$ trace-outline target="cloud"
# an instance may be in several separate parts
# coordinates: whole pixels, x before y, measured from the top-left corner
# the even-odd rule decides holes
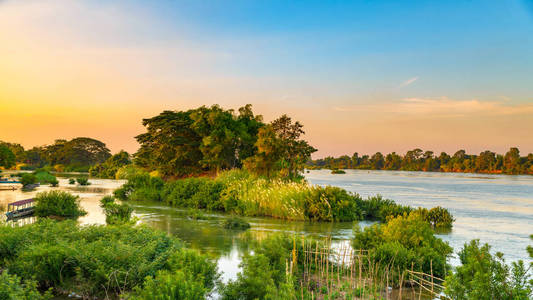
[[[462,117],[476,115],[526,115],[533,114],[533,104],[510,104],[509,101],[481,101],[477,99],[465,100],[456,100],[445,97],[435,99],[419,98],[405,98],[399,101],[392,101],[375,104],[364,104],[340,107],[341,106],[333,107],[333,110],[344,112],[375,112],[399,115],[413,115],[442,117]]]
[[[413,83],[419,79],[419,77],[417,76],[412,78],[411,78],[405,81],[398,86],[400,87],[404,87],[409,85]]]

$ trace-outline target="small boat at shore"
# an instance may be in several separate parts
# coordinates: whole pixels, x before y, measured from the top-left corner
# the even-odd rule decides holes
[[[14,202],[8,204],[7,209],[6,216],[8,221],[9,220],[16,219],[21,217],[33,214],[35,205],[35,201],[32,197],[32,199],[27,199]]]
[[[11,185],[0,185],[0,190],[16,190],[20,187],[17,186]]]

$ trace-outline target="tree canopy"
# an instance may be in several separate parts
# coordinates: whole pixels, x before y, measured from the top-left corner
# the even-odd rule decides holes
[[[518,174],[533,174],[533,153],[526,156],[521,156],[518,148],[512,147],[504,156],[491,151],[484,151],[477,155],[473,155],[467,154],[465,150],[459,150],[451,156],[444,152],[439,155],[435,155],[433,151],[424,151],[418,148],[413,150],[407,151],[405,155],[401,156],[395,152],[390,153],[384,156],[379,152],[371,156],[367,155],[360,156],[357,152],[351,157],[347,155],[336,157],[328,157],[321,159],[307,161],[307,167],[312,168],[347,169],[399,170],[410,171],[431,171],[454,172],[493,173]]]
[[[141,146],[138,152],[134,155],[136,164],[147,169],[157,170],[164,176],[177,177],[208,172],[218,172],[225,169],[239,168],[245,164],[260,175],[280,175],[291,177],[299,173],[312,152],[316,150],[300,137],[304,134],[301,123],[293,121],[285,115],[269,124],[264,124],[262,116],[254,114],[250,105],[239,108],[237,112],[231,109],[227,110],[217,105],[209,107],[204,106],[186,111],[165,111],[157,116],[142,120],[147,131],[137,136],[137,140]]]

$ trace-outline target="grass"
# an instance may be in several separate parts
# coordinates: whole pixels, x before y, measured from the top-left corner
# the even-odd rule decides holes
[[[305,181],[290,181],[278,179],[268,179],[254,176],[243,170],[233,170],[220,173],[216,178],[199,177],[182,179],[166,182],[157,177],[153,177],[146,173],[130,176],[128,182],[114,192],[115,196],[122,200],[151,201],[162,201],[176,207],[224,212],[244,216],[262,216],[290,220],[335,222],[339,221],[378,220],[385,222],[388,217],[393,217],[411,212],[413,208],[397,204],[393,200],[384,199],[379,196],[363,199],[358,195],[337,187],[328,186],[324,187],[311,185]],[[446,209],[432,211],[428,216],[428,222],[434,222],[436,228],[445,223],[451,226],[453,219]]]

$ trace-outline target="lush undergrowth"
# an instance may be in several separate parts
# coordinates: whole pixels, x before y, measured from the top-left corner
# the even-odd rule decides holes
[[[52,217],[50,216],[66,218],[75,219],[86,214],[86,213],[80,206],[80,202],[79,197],[63,191],[49,191],[38,193],[35,198],[35,214],[40,217]]]
[[[74,221],[56,221],[44,219],[37,223],[21,227],[0,226],[0,268],[6,275],[0,276],[0,286],[8,279],[13,290],[12,295],[23,295],[33,293],[33,281],[41,291],[51,288],[58,294],[74,293],[84,298],[129,297],[136,299],[157,299],[152,297],[155,288],[159,296],[164,298],[165,292],[170,298],[176,285],[185,291],[182,296],[172,299],[190,299],[187,295],[194,295],[196,300],[203,298],[213,289],[217,276],[216,265],[205,257],[184,248],[180,242],[164,233],[144,226],[137,227],[129,225],[85,226],[81,227]],[[6,269],[10,273],[19,277],[7,278]],[[24,286],[20,287],[20,280],[24,281]]]
[[[189,178],[166,182],[157,177],[153,177],[146,173],[133,175],[128,178],[128,182],[114,193],[120,200],[153,201],[163,201],[172,206],[224,212],[247,216],[266,216],[276,218],[294,220],[329,221],[354,221],[366,219],[385,221],[390,217],[394,217],[413,211],[411,207],[400,205],[391,200],[384,199],[379,196],[363,199],[357,194],[352,194],[341,188],[329,186],[323,187],[311,185],[304,181],[288,181],[277,179],[267,179],[253,176],[242,170],[234,170],[220,173],[215,179],[203,177]],[[418,209],[434,227],[451,227],[453,219],[446,209],[438,207],[430,210],[424,209]]]

